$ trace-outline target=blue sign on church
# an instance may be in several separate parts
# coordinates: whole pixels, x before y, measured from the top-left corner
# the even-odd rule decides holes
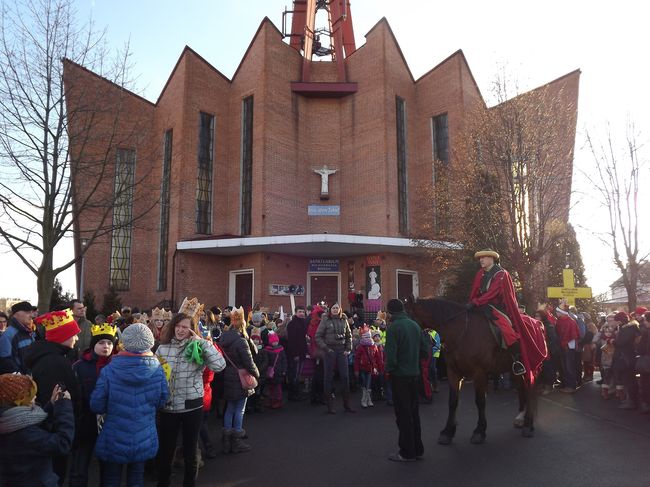
[[[309,272],[339,272],[339,259],[316,258],[312,258],[309,262]]]
[[[340,216],[340,205],[308,205],[308,216]]]

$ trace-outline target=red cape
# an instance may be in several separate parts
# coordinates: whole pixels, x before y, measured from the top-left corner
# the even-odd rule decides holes
[[[526,315],[521,315],[518,308],[513,282],[508,272],[504,269],[498,272],[493,277],[486,293],[480,294],[480,288],[481,280],[485,271],[481,269],[476,274],[470,295],[470,301],[477,306],[481,306],[489,304],[503,305],[506,314],[509,318],[515,331],[519,336],[522,361],[527,371],[526,378],[532,384],[543,363],[547,356],[547,351],[543,325],[538,321]]]

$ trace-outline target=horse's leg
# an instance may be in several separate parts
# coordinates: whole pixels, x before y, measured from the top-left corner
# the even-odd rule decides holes
[[[525,387],[524,380],[521,376],[516,376],[518,377],[514,377],[516,384],[518,395],[519,402],[519,406],[518,413],[513,422],[513,426],[516,428],[521,428],[524,426],[524,422],[526,413],[527,400]]]
[[[480,444],[485,443],[487,423],[485,411],[486,405],[486,395],[488,384],[488,379],[487,374],[478,374],[474,376],[475,401],[478,411],[478,422],[470,440],[472,444]]]
[[[454,370],[453,372],[449,366],[447,370],[449,388],[448,419],[445,428],[440,433],[438,444],[447,445],[451,443],[456,431],[456,412],[459,400],[459,395],[461,386],[460,377]]]
[[[526,403],[524,422],[522,430],[522,436],[530,438],[534,436],[534,416],[536,409],[537,394],[536,393],[534,384],[530,384],[522,380],[522,388],[524,392]]]

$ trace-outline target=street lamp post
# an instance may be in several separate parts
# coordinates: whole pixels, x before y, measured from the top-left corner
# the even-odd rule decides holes
[[[84,292],[84,279],[85,257],[85,251],[88,244],[88,239],[82,238],[80,242],[81,248],[81,267],[79,293],[78,299],[83,300]]]

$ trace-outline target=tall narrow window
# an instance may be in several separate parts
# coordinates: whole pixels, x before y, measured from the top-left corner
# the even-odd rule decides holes
[[[159,248],[157,282],[157,291],[165,291],[167,288],[168,250],[169,223],[170,201],[170,175],[172,154],[173,130],[167,130],[164,135],[163,146],[163,158],[160,204]]]
[[[396,123],[397,145],[397,174],[398,194],[399,216],[399,232],[403,234],[408,234],[408,205],[407,182],[407,159],[406,136],[406,123],[405,102],[401,97],[396,97]]]
[[[251,235],[252,195],[253,149],[253,96],[249,96],[243,100],[242,109],[242,190],[241,213],[241,235]]]
[[[135,151],[127,149],[118,149],[115,169],[114,192],[114,204],[112,224],[111,254],[109,278],[111,287],[119,291],[129,290],[130,280],[130,258],[132,231],[133,196],[135,177]]]
[[[207,234],[211,233],[212,200],[212,182],[213,160],[214,136],[214,116],[206,113],[200,112],[199,125],[198,162],[198,169],[196,199],[196,233],[203,234]]]
[[[448,127],[448,118],[447,113],[432,117],[431,121],[432,135],[433,159],[448,163],[449,161]]]

